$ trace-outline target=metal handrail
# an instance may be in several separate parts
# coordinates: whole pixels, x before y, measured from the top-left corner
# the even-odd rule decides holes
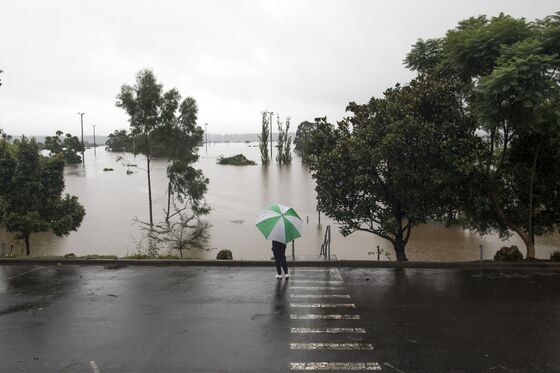
[[[323,242],[321,245],[321,249],[320,254],[329,260],[330,260],[330,251],[331,235],[330,226],[328,225],[326,229]]]

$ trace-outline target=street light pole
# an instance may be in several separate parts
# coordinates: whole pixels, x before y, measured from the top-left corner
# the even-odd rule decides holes
[[[272,164],[273,160],[273,154],[272,131],[272,115],[275,113],[271,112],[269,113],[270,115],[270,149],[271,157],[270,161]]]
[[[94,155],[96,155],[96,138],[95,129],[96,125],[91,125],[93,128],[93,133],[94,149]]]
[[[205,144],[206,146],[206,154],[207,152],[208,138],[208,134],[207,129],[208,123],[205,123],[205,134],[206,142],[205,140],[206,144]]]
[[[81,112],[78,112],[79,116],[80,114],[81,122],[81,134],[82,152],[82,160],[84,166],[85,164],[85,159],[84,152],[85,148],[84,145],[83,128],[83,117],[85,113]]]

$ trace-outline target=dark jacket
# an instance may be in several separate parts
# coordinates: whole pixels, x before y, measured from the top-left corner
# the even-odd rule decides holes
[[[286,244],[276,241],[272,241],[272,250],[285,250],[286,248]]]

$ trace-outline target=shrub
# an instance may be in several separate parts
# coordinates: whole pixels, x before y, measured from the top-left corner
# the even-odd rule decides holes
[[[560,250],[557,250],[553,252],[550,256],[550,260],[555,261],[560,261]]]
[[[507,246],[500,248],[497,252],[494,257],[494,260],[499,261],[520,261],[524,258],[522,254],[516,245],[511,245],[513,246],[507,247]]]
[[[221,260],[231,260],[233,259],[232,252],[229,250],[224,249],[224,250],[219,251],[216,257],[216,259]]]
[[[234,165],[238,166],[251,165],[256,165],[255,161],[248,160],[243,154],[239,154],[231,157],[225,157],[221,155],[217,158],[217,163],[221,165]]]

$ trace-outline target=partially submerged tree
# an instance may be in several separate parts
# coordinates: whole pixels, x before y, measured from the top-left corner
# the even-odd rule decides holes
[[[445,215],[454,201],[455,190],[461,183],[461,175],[459,171],[472,143],[473,127],[461,112],[461,103],[454,94],[454,88],[451,82],[428,76],[422,76],[405,86],[398,85],[386,91],[382,99],[373,98],[365,105],[350,103],[347,109],[354,115],[339,123],[337,130],[330,134],[326,125],[323,129],[324,139],[319,135],[315,141],[320,145],[320,152],[312,153],[314,160],[311,166],[316,183],[320,210],[341,224],[340,229],[344,236],[356,231],[366,231],[388,240],[393,246],[398,260],[407,260],[405,250],[413,227],[430,219]]]
[[[113,152],[128,152],[135,153],[133,141],[134,141],[132,137],[127,131],[123,129],[124,130],[116,130],[111,134],[108,135],[108,138],[105,144],[106,146],[106,150]]]
[[[268,141],[270,133],[270,127],[267,110],[261,113],[262,117],[261,126],[261,133],[258,137],[261,156],[261,162],[264,166],[269,163]]]
[[[148,190],[149,218],[149,225],[153,226],[152,190],[151,183],[151,162],[153,156],[151,152],[150,139],[152,133],[162,125],[162,114],[163,108],[162,85],[158,83],[152,71],[150,70],[141,70],[136,77],[136,82],[134,86],[127,85],[123,85],[120,92],[117,96],[116,106],[122,108],[127,112],[133,135],[141,135],[145,146],[146,166]]]
[[[84,208],[78,201],[77,197],[66,194],[63,198],[64,182],[64,161],[61,155],[50,157],[44,157],[39,154],[39,148],[35,141],[23,137],[12,145],[0,140],[0,224],[4,226],[7,231],[17,233],[17,238],[24,240],[27,255],[30,255],[30,237],[32,233],[50,230],[58,236],[67,235],[79,227],[85,214]]]
[[[276,160],[278,164],[290,164],[292,160],[291,149],[291,136],[288,135],[289,131],[290,121],[290,117],[286,118],[286,122],[282,123],[279,118],[279,116],[277,116],[278,135],[277,148],[278,146]]]
[[[560,58],[560,12],[543,20],[530,23],[525,20],[503,15],[489,19],[483,16],[462,21],[442,39],[417,43],[405,61],[409,67],[422,73],[426,71],[438,71],[463,82],[456,94],[463,96],[463,110],[475,119],[481,145],[476,153],[477,161],[472,163],[468,171],[471,176],[468,193],[463,194],[463,211],[465,215],[465,225],[482,233],[496,231],[506,238],[514,231],[525,242],[527,258],[535,258],[534,235],[557,230],[560,223],[560,210],[556,208],[560,203],[560,173],[554,171],[560,162],[559,154],[555,151],[560,145]]]
[[[163,93],[162,85],[157,83],[153,73],[147,69],[138,74],[135,87],[123,86],[117,100],[117,106],[124,108],[130,116],[133,143],[137,152],[146,155],[150,214],[148,223],[139,222],[149,227],[149,244],[151,248],[172,236],[183,238],[191,234],[201,239],[198,225],[193,227],[192,222],[211,211],[205,202],[204,196],[207,190],[208,181],[200,169],[196,169],[192,166],[198,159],[197,148],[202,144],[203,130],[196,124],[198,109],[195,99],[188,97],[183,100],[176,88]],[[155,155],[165,157],[170,161],[167,168],[168,183],[167,188],[167,209],[164,209],[165,222],[154,224],[152,209],[151,175],[150,164]],[[120,133],[115,133],[114,141],[125,136]],[[177,247],[181,250],[185,247],[181,244]]]
[[[65,161],[70,164],[82,163],[82,158],[78,153],[83,152],[84,148],[77,136],[72,136],[69,132],[61,139],[63,132],[58,130],[55,136],[46,136],[45,141],[44,148],[49,151],[51,155],[57,155],[62,154]]]

